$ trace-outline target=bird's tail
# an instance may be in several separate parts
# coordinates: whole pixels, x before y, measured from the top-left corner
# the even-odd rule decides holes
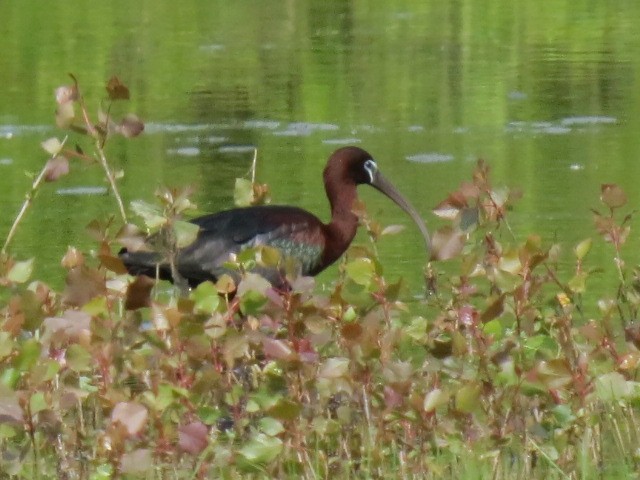
[[[140,275],[144,275],[155,278],[159,275],[160,278],[165,278],[165,271],[167,268],[162,259],[161,255],[156,252],[139,251],[135,252],[131,252],[124,248],[117,254],[122,261],[130,274],[135,276]]]

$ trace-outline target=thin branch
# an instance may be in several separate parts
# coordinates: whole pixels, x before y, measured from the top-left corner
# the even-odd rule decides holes
[[[112,191],[116,199],[120,212],[123,222],[127,224],[127,218],[123,202],[118,190],[115,180],[115,176],[110,168],[99,138],[96,141],[96,148],[98,152],[99,156],[100,162],[104,170]]]
[[[123,222],[127,224],[127,218],[123,202],[116,185],[115,177],[108,163],[104,150],[104,141],[106,140],[92,123],[89,117],[83,97],[79,95],[79,103],[87,130],[87,132],[96,140],[96,149],[98,153],[99,159],[118,205]]]
[[[27,210],[34,200],[36,193],[44,178],[48,168],[48,161],[47,161],[36,178],[33,182],[30,191],[28,192],[20,210],[14,221],[3,246],[1,251],[1,255],[5,255],[9,245],[15,235],[18,226],[21,222]],[[65,144],[68,137],[65,137],[61,143],[61,149]],[[55,158],[55,154],[54,156],[49,159]]]

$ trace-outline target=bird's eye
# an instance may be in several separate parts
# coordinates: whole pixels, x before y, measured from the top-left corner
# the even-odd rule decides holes
[[[369,178],[369,182],[372,183],[374,179],[375,172],[377,171],[377,166],[374,160],[369,159],[365,161],[364,166],[365,171],[368,173]]]

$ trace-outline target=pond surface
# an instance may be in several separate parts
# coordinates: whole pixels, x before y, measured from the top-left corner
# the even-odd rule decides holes
[[[274,203],[297,204],[327,219],[328,208],[320,174],[328,155],[341,145],[356,144],[371,152],[384,172],[412,202],[432,226],[439,224],[430,210],[470,175],[478,157],[491,164],[495,183],[521,189],[524,195],[510,220],[518,238],[539,232],[547,244],[560,240],[569,250],[578,240],[594,235],[590,209],[599,206],[600,183],[618,183],[626,190],[632,207],[640,204],[640,96],[640,2],[515,2],[508,0],[490,2],[425,0],[398,2],[324,2],[302,1],[264,2],[189,0],[177,3],[164,0],[132,3],[123,1],[54,3],[38,0],[0,3],[3,52],[0,56],[0,164],[1,237],[5,236],[31,182],[24,173],[38,171],[47,159],[38,143],[54,135],[65,136],[53,126],[54,88],[69,82],[67,71],[76,74],[91,108],[97,109],[106,79],[117,74],[131,89],[132,101],[125,107],[139,114],[147,123],[144,135],[133,140],[114,139],[107,150],[112,163],[127,173],[119,184],[125,201],[151,199],[158,185],[195,185],[195,199],[203,212],[232,207],[234,179],[247,173],[255,147],[259,150],[258,179],[270,185]],[[90,220],[118,212],[99,168],[75,163],[69,176],[42,188],[11,249],[21,258],[37,256],[37,273],[57,285],[62,284],[59,260],[69,244],[88,249],[93,245],[84,228]],[[396,206],[371,189],[360,188],[370,214],[384,224],[403,223],[410,228],[380,243],[381,259],[388,277],[403,276],[418,288],[424,256],[418,231]],[[633,232],[626,258],[637,262],[640,239]],[[612,257],[609,247],[597,245],[593,255]],[[322,275],[321,281],[335,277],[335,267]]]

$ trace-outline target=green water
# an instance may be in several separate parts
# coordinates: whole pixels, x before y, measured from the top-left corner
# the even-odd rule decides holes
[[[37,171],[47,158],[38,143],[52,135],[64,136],[53,127],[54,88],[68,82],[67,71],[77,75],[94,110],[106,79],[116,73],[132,90],[131,108],[148,123],[144,136],[130,141],[113,140],[108,153],[114,164],[127,172],[120,184],[124,200],[151,199],[158,185],[195,185],[197,203],[204,212],[232,207],[233,180],[249,170],[253,146],[259,149],[258,179],[270,185],[274,202],[301,205],[326,219],[328,211],[320,173],[331,150],[353,142],[373,153],[383,171],[414,204],[432,226],[438,223],[429,211],[470,174],[478,156],[491,164],[496,182],[519,188],[524,192],[511,223],[518,236],[540,232],[547,243],[560,239],[567,247],[593,233],[590,208],[597,207],[600,183],[619,183],[627,192],[632,206],[640,204],[636,182],[640,175],[640,3],[633,1],[394,1],[171,1],[111,2],[23,0],[0,2],[0,85],[0,234],[5,235],[30,183],[24,171]],[[59,260],[67,246],[93,247],[83,228],[91,220],[117,212],[113,198],[97,193],[106,186],[99,168],[73,164],[71,175],[42,189],[11,248],[20,257],[37,256],[37,274],[61,285]],[[402,223],[410,227],[398,236],[385,238],[379,248],[386,274],[418,281],[424,257],[419,233],[393,204],[370,189],[360,189],[370,213],[383,223]],[[627,250],[629,260],[638,261],[639,238],[633,234]],[[608,248],[597,245],[593,254],[605,260],[612,255]],[[320,278],[335,276],[335,267]]]

